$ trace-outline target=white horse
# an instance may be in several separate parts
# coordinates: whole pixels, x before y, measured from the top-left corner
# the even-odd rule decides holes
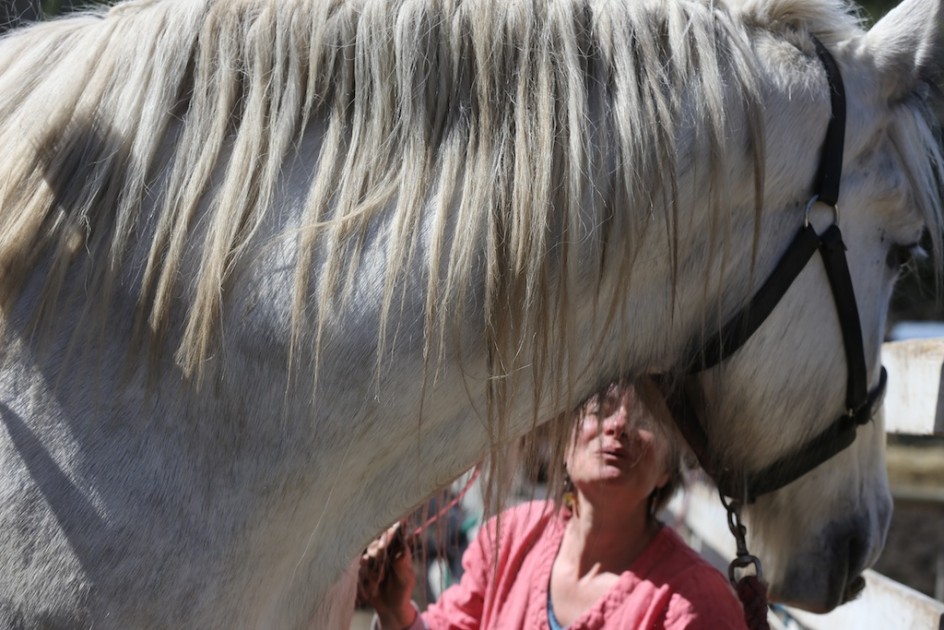
[[[136,0],[103,12],[33,26],[0,39],[0,288],[3,338],[0,355],[0,625],[7,627],[336,627],[351,604],[350,562],[373,535],[485,454],[566,409],[615,375],[681,374],[690,342],[719,328],[763,283],[801,224],[830,111],[829,86],[811,40],[814,34],[840,63],[849,103],[841,214],[873,388],[888,299],[900,265],[926,228],[940,245],[940,162],[932,132],[943,55],[940,0],[909,0],[868,33],[838,0],[655,1],[548,0]],[[833,301],[820,262],[811,262],[760,330],[734,357],[686,383],[701,390],[705,429],[727,467],[755,471],[821,431],[843,410],[845,360]],[[862,429],[854,446],[786,488],[759,500],[749,514],[774,595],[822,611],[839,604],[882,546],[890,510],[879,422]],[[814,210],[818,229],[833,215]]]

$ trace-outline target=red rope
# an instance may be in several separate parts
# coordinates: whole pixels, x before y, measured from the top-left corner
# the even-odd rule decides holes
[[[743,577],[738,581],[736,591],[744,609],[747,626],[750,630],[770,630],[767,618],[768,609],[766,585],[755,575],[748,575]]]

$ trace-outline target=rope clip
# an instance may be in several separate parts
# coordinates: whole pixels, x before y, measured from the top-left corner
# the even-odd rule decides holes
[[[762,574],[762,567],[759,558],[749,553],[746,542],[746,528],[741,521],[740,514],[742,506],[741,502],[737,500],[727,501],[722,493],[721,500],[727,512],[728,526],[735,539],[737,551],[736,556],[729,565],[728,573],[730,582],[736,587],[739,579],[736,575],[737,571],[753,566],[756,578],[761,580]]]

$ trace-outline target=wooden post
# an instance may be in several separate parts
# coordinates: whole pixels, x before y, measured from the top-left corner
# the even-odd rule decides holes
[[[888,372],[888,383],[884,406],[885,428],[890,433],[913,435],[944,435],[944,339],[922,339],[883,344],[882,360]]]

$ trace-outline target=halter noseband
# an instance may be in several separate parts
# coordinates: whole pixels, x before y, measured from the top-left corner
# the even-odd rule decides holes
[[[885,368],[881,368],[879,383],[869,392],[865,355],[859,315],[838,221],[838,200],[842,166],[846,112],[844,85],[837,63],[819,40],[813,38],[818,56],[825,68],[830,88],[832,114],[826,133],[812,197],[807,206],[804,224],[774,270],[749,303],[696,351],[693,374],[715,366],[736,352],[752,335],[772,312],[816,251],[820,253],[833,295],[842,334],[847,366],[846,412],[840,416],[821,433],[760,471],[750,472],[715,466],[707,436],[683,387],[668,397],[667,402],[675,421],[703,467],[714,479],[721,493],[744,503],[753,502],[758,496],[777,490],[807,473],[850,445],[855,439],[857,427],[869,421],[877,403],[883,396],[887,379]],[[817,202],[833,207],[835,222],[819,235],[809,222],[810,211]]]

